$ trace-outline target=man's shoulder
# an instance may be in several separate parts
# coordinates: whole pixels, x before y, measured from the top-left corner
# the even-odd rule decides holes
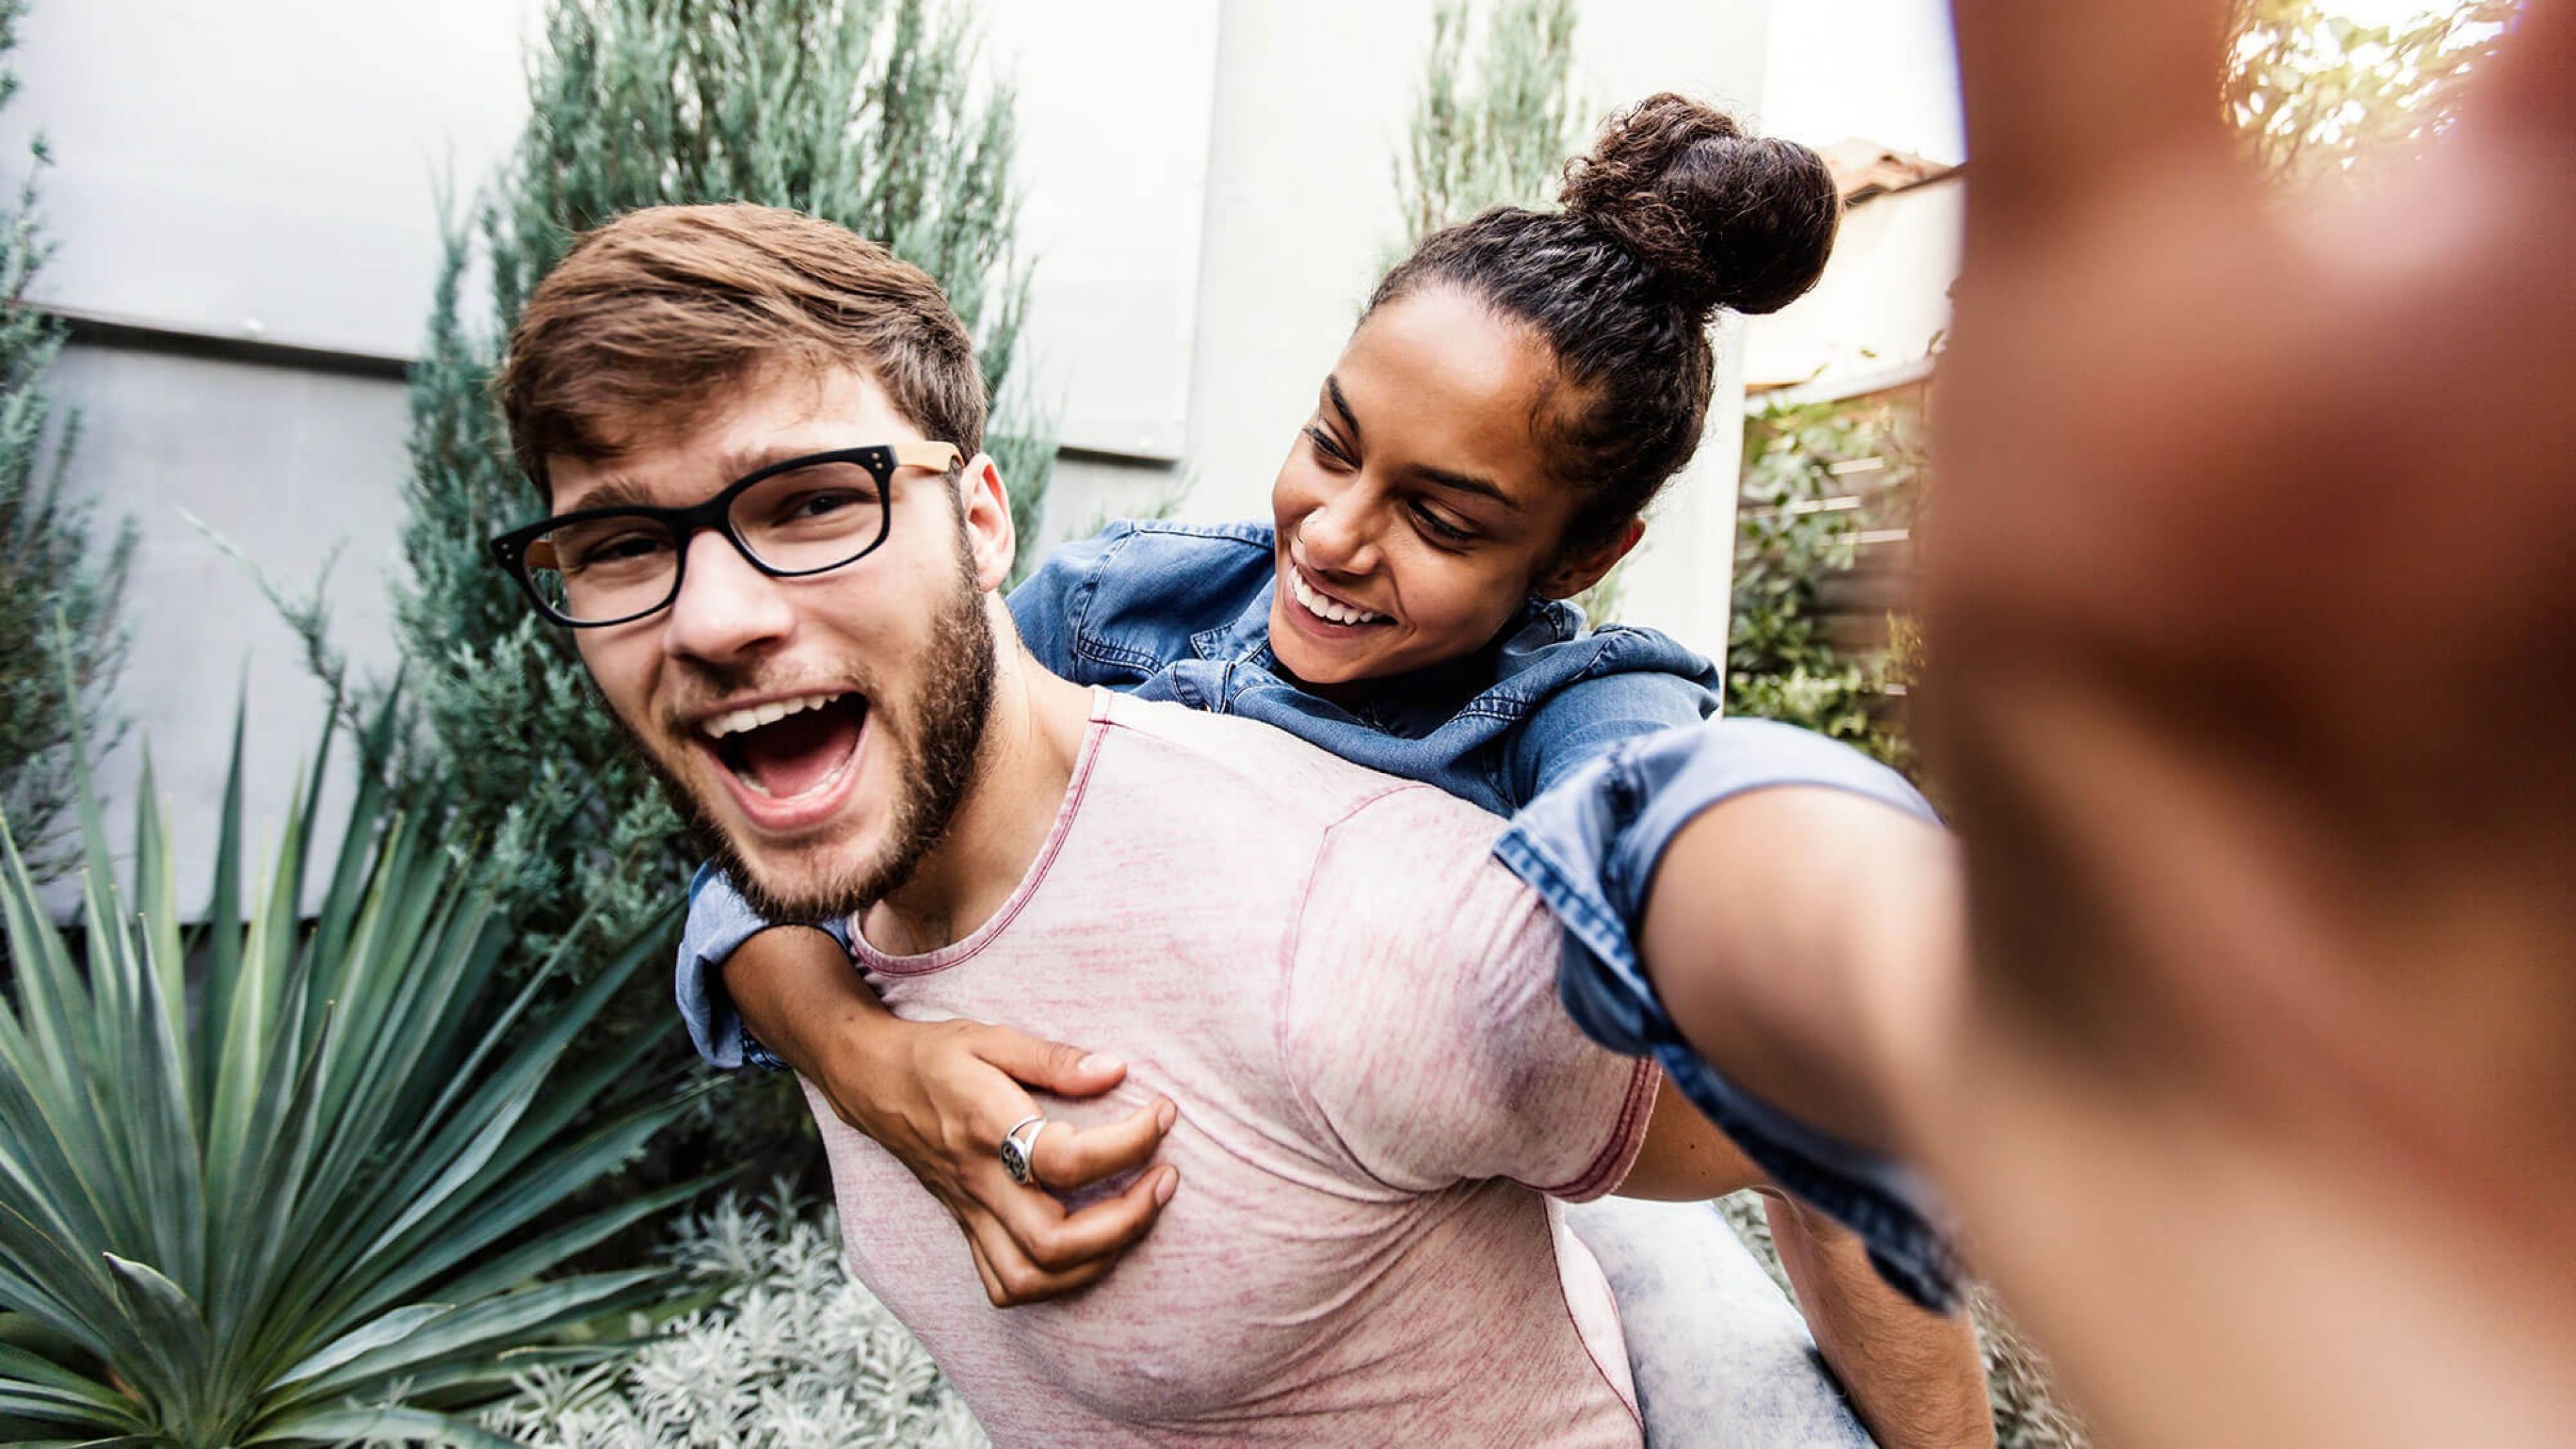
[[[1444,839],[1459,850],[1480,854],[1488,850],[1505,822],[1426,783],[1378,772],[1342,758],[1284,730],[1254,719],[1190,709],[1177,704],[1112,694],[1105,703],[1107,722],[1137,747],[1162,751],[1169,763],[1185,764],[1196,788],[1220,790],[1236,797],[1230,804],[1257,811],[1261,828],[1275,830],[1294,824],[1340,840],[1398,827],[1422,832],[1421,845]]]
[[[1193,791],[1190,814],[1232,822],[1211,849],[1240,849],[1257,836],[1261,853],[1302,876],[1301,933],[1331,939],[1373,936],[1425,946],[1446,943],[1431,953],[1445,958],[1491,950],[1489,937],[1538,906],[1536,895],[1491,854],[1506,821],[1434,786],[1361,767],[1260,721],[1118,696],[1109,702],[1109,720],[1135,745],[1162,752],[1146,765],[1166,787]]]

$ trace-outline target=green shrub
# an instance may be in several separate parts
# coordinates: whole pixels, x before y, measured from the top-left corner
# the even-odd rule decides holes
[[[1918,417],[1912,403],[1880,397],[1766,409],[1747,420],[1739,505],[1726,681],[1727,713],[1786,721],[1851,743],[1890,764],[1907,768],[1913,754],[1890,708],[1905,660],[1838,647],[1828,631],[1826,589],[1855,568],[1859,531],[1910,525],[1923,469]]]
[[[66,863],[59,836],[73,802],[73,767],[68,744],[75,724],[110,745],[122,730],[107,697],[125,657],[126,634],[117,616],[136,535],[129,520],[104,539],[94,534],[90,506],[63,488],[63,473],[77,432],[76,417],[57,418],[45,381],[68,335],[62,322],[30,306],[25,298],[51,249],[36,220],[37,183],[32,171],[12,208],[0,208],[0,809],[9,813],[36,874],[50,879]],[[14,50],[25,0],[0,0],[0,56]],[[55,664],[57,638],[72,652],[71,686]],[[0,107],[16,90],[15,72],[0,70]],[[48,158],[40,141],[30,155],[39,171]]]
[[[361,779],[335,860],[311,862],[322,793],[319,761],[255,898],[243,895],[240,724],[221,818],[214,889],[200,929],[183,937],[169,844],[146,769],[128,886],[117,885],[95,791],[81,775],[84,911],[68,931],[53,924],[2,820],[0,898],[14,989],[0,1022],[0,1439],[212,1447],[393,1437],[463,1444],[499,1443],[450,1411],[505,1392],[513,1368],[585,1351],[537,1346],[657,1293],[650,1270],[541,1278],[608,1235],[681,1201],[695,1184],[631,1198],[610,1210],[562,1213],[566,1199],[614,1171],[682,1107],[665,1092],[645,1106],[628,1082],[649,1036],[565,1070],[565,1051],[660,937],[637,942],[555,1009],[531,1013],[537,981],[502,1006],[486,988],[509,934],[481,880],[457,875],[435,827],[389,813],[380,780]]]
[[[1434,34],[1403,155],[1396,162],[1395,177],[1403,219],[1402,249],[1408,253],[1433,233],[1498,205],[1538,206],[1546,202],[1577,140],[1571,78],[1575,13],[1572,0],[1503,0],[1487,20],[1483,44],[1471,66],[1466,54],[1471,11],[1466,0],[1442,0],[1434,9]]]

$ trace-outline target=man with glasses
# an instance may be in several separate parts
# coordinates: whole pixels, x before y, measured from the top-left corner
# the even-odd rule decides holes
[[[1658,1073],[1585,1043],[1553,999],[1559,928],[1527,889],[1489,858],[1493,819],[1434,790],[1352,767],[1266,726],[1085,690],[1047,673],[1020,645],[998,592],[1016,548],[1001,478],[979,449],[984,399],[965,334],[928,277],[841,229],[778,210],[735,206],[640,211],[586,236],[529,299],[497,386],[518,455],[553,515],[494,540],[496,556],[576,642],[618,718],[741,884],[775,918],[850,917],[852,953],[891,1008],[918,1021],[970,1016],[1121,1047],[1133,1065],[1104,1102],[1060,1107],[1076,1123],[1130,1111],[1162,1159],[1067,1223],[1120,1242],[1160,1227],[1082,1294],[997,1312],[944,1211],[892,1154],[841,1124],[813,1088],[853,1267],[927,1346],[1001,1443],[1294,1442],[1637,1443],[1639,1431],[1617,1319],[1597,1266],[1571,1246],[1543,1194],[1708,1197],[1757,1181],[1735,1148],[1684,1106],[1657,1107]],[[1955,1324],[1912,1309],[1876,1280],[1850,1238],[1802,1215],[1787,1247],[1821,1265],[1806,1310],[1862,1395],[1952,1424],[1984,1416],[1974,1351]]]

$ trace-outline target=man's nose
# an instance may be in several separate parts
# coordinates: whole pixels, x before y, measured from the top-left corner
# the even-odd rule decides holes
[[[700,531],[688,544],[679,591],[670,604],[664,632],[665,653],[719,663],[735,662],[773,646],[791,632],[796,618],[793,604],[781,582],[758,571],[728,539],[712,528]]]
[[[1342,487],[1304,516],[1298,529],[1304,562],[1318,570],[1350,574],[1365,573],[1374,567],[1378,510],[1366,485],[1354,483]]]

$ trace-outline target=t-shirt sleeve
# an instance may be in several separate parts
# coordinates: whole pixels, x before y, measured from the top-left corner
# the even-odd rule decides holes
[[[1507,1178],[1551,1195],[1578,1200],[1602,1195],[1622,1181],[1643,1141],[1658,1069],[1608,1052],[1586,1040],[1558,1007],[1554,983],[1561,933],[1535,895],[1491,859],[1492,818],[1427,787],[1405,787],[1376,798],[1326,833],[1291,944],[1282,1032],[1286,1065],[1319,1125],[1365,1174],[1400,1191],[1434,1191],[1468,1179]]]

